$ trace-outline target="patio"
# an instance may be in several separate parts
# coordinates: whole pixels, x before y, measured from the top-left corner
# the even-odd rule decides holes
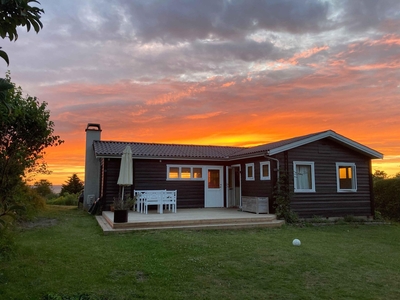
[[[165,211],[162,215],[153,210],[146,214],[130,211],[128,217],[128,223],[113,223],[113,212],[109,211],[104,211],[101,216],[95,216],[104,233],[125,232],[140,230],[171,229],[225,229],[236,228],[259,227],[279,227],[285,223],[281,220],[277,220],[275,215],[269,214],[257,214],[240,211],[236,208],[200,208],[196,209],[179,209],[177,213]]]

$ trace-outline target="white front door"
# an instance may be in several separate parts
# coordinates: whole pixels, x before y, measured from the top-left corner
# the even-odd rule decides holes
[[[205,207],[223,207],[223,167],[206,167],[207,175],[207,181],[205,181]]]

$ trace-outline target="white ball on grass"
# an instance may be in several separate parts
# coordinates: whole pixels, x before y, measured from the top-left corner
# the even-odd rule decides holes
[[[298,239],[294,239],[292,243],[294,246],[300,246],[301,245],[301,241]]]

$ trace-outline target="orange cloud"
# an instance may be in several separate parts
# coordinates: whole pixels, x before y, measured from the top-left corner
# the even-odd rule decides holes
[[[208,119],[222,114],[224,113],[220,111],[217,112],[205,113],[206,114],[190,115],[185,117],[185,119],[194,120],[204,119]]]
[[[223,88],[233,86],[231,85],[235,85],[235,82],[231,81],[233,82],[229,82],[222,85]]]
[[[304,51],[299,53],[294,54],[293,57],[290,58],[285,60],[285,59],[278,60],[278,62],[284,64],[297,65],[299,60],[301,59],[308,58],[322,51],[327,50],[330,48],[327,46],[323,46],[321,47],[315,47]]]
[[[199,88],[191,86],[185,90],[161,95],[156,97],[156,98],[146,101],[146,104],[151,105],[165,104],[168,103],[173,102],[177,102],[181,99],[185,97],[189,97],[194,96],[194,95],[205,91],[205,87],[199,87]]]

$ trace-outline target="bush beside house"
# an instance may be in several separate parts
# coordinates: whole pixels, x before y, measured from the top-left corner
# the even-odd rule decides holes
[[[400,221],[400,178],[392,178],[390,179],[378,180],[374,182],[375,208],[375,210],[381,213],[382,217],[395,221]]]

